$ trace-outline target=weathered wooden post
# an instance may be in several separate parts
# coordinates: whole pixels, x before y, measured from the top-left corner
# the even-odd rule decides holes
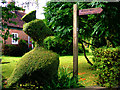
[[[77,5],[78,4],[74,4],[73,7],[73,77],[76,77],[77,82],[78,80],[77,81],[78,69],[78,21],[77,23],[78,20],[77,15],[83,15],[94,14],[100,13],[104,10],[101,8],[95,8],[85,9],[79,10],[79,14],[78,14]]]
[[[73,77],[76,77],[78,74],[78,36],[77,23],[77,4],[74,4],[73,7]]]

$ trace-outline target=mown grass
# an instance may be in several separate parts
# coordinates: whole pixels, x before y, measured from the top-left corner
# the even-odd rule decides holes
[[[18,62],[21,57],[12,57],[6,56],[2,56],[2,76],[3,74],[4,78],[6,78],[6,79],[10,77],[8,76],[10,76],[12,72],[15,67],[16,63]]]
[[[82,84],[82,85],[87,86],[93,86],[97,84],[94,82],[96,79],[96,78],[93,73],[94,71],[89,68],[90,66],[87,62],[85,58],[83,58],[85,57],[81,55],[79,56],[78,57],[78,69],[79,81],[83,81]],[[10,77],[8,76],[10,76],[12,72],[15,67],[16,63],[20,60],[21,57],[16,57],[2,56],[2,74],[6,79]],[[73,56],[61,56],[59,57],[60,61],[59,68],[63,67],[68,68],[69,71],[73,71]],[[90,55],[88,55],[88,57],[90,60],[91,62],[92,60],[92,56]]]

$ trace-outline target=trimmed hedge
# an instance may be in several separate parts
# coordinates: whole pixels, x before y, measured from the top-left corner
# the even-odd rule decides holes
[[[2,46],[2,53],[3,55],[12,56],[21,56],[25,54],[25,53],[29,51],[28,46],[25,40],[20,40],[19,45],[10,45],[6,44]]]
[[[120,48],[110,48],[106,49],[102,48],[98,48],[94,50],[93,53],[93,57],[94,55],[93,60],[94,64],[93,66],[96,70],[96,75],[98,76],[98,80],[97,80],[99,85],[111,88],[114,87],[119,86],[120,84]]]
[[[8,87],[19,86],[21,84],[29,84],[34,85],[40,87],[41,85],[43,86],[47,83],[51,83],[53,79],[57,76],[59,63],[59,58],[58,54],[57,54],[53,52],[43,48],[43,42],[44,38],[51,34],[51,30],[46,26],[42,20],[36,19],[24,24],[23,28],[24,32],[30,36],[36,43],[37,44],[35,48],[24,55],[18,63],[12,74],[8,80],[8,84],[7,85]],[[28,16],[25,17],[28,18]]]
[[[27,23],[31,21],[36,19],[36,10],[35,10],[33,11],[32,11],[29,13],[25,15],[20,19],[24,21]]]
[[[53,78],[57,76],[58,69],[59,63],[59,56],[55,53],[51,51],[49,51],[41,47],[37,47],[35,48],[29,52],[25,54],[17,64],[16,67],[11,75],[8,80],[8,84],[6,85],[13,87],[13,86],[23,84],[33,82],[30,84],[34,84],[40,86],[40,85],[44,85],[45,83],[49,83]]]
[[[45,24],[42,20],[38,19],[34,20],[28,23],[25,23],[23,26],[23,31],[27,34],[36,42],[40,45],[42,46],[44,38],[45,38],[50,35],[52,34],[52,32]]]
[[[19,46],[11,45],[6,45],[8,44],[2,46],[2,55],[13,56],[20,56],[20,48],[17,47]]]

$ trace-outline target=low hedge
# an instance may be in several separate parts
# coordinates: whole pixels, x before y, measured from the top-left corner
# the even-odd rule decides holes
[[[2,46],[2,54],[8,56],[21,56],[25,54],[25,53],[29,51],[28,46],[25,40],[20,40],[19,45],[12,45],[6,44]]]
[[[2,48],[2,55],[11,56],[20,56],[21,55],[20,52],[20,48],[19,47],[14,45],[10,45],[6,44],[7,45],[3,45]]]
[[[110,88],[115,87],[120,85],[120,48],[107,48],[109,49],[102,48],[98,48],[94,50],[93,53],[93,57],[94,55],[93,60],[94,64],[93,66],[96,70],[96,75],[98,76],[98,80],[97,81],[100,86],[108,87]]]

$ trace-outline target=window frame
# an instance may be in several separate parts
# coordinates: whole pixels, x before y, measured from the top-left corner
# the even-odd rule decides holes
[[[18,40],[17,41],[13,40],[13,36],[12,39],[12,44],[18,44]],[[19,33],[12,33],[12,36],[14,34],[15,35],[16,34],[18,39],[18,34]]]

